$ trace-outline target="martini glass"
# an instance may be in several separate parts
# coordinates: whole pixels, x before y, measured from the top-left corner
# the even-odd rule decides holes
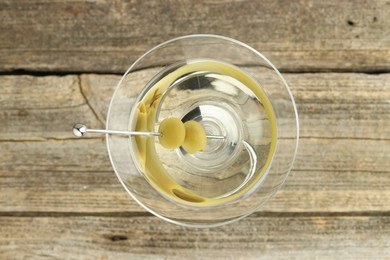
[[[178,118],[183,122],[194,121],[201,125],[207,136],[221,137],[206,139],[206,145],[199,151],[191,151],[191,147],[182,146],[172,149],[164,147],[156,136],[124,136],[107,134],[107,146],[112,165],[119,180],[127,192],[143,207],[155,215],[167,221],[185,226],[198,227],[218,226],[238,220],[260,209],[276,192],[282,186],[290,171],[297,151],[299,130],[297,110],[292,95],[284,78],[269,60],[253,48],[236,40],[216,35],[191,35],[173,39],[155,47],[140,57],[128,70],[121,79],[112,98],[107,117],[106,130],[157,132],[162,121],[167,118]],[[192,140],[195,145],[200,140]]]

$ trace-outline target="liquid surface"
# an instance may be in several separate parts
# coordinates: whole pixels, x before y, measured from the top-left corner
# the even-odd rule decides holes
[[[158,138],[142,137],[135,137],[133,144],[134,156],[140,170],[151,185],[168,198],[180,203],[202,206],[225,202],[236,198],[248,192],[259,185],[271,161],[276,141],[276,125],[271,105],[258,84],[250,77],[242,71],[235,67],[221,62],[204,60],[196,60],[174,65],[168,68],[158,75],[150,82],[138,99],[138,105],[131,121],[135,123],[135,131],[157,131],[161,122],[166,118],[175,117],[180,118],[184,123],[192,120],[197,122],[203,127],[206,135],[224,135],[226,139],[206,139],[202,151],[193,153],[190,148],[184,149],[186,145],[173,149],[168,149],[158,144]],[[193,147],[198,145],[196,134],[193,139],[186,141]]]

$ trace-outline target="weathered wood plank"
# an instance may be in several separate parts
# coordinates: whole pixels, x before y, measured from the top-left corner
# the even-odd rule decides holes
[[[312,74],[286,74],[284,75],[289,84],[297,105],[299,116],[301,137],[365,139],[388,139],[390,136],[390,74],[369,75],[365,74],[355,74],[316,73]]]
[[[100,138],[92,138],[94,139],[60,140],[17,142],[1,142],[2,154],[2,158],[0,162],[0,166],[5,167],[13,171],[92,171],[110,171],[111,167],[108,157],[104,140]],[[390,140],[364,140],[364,146],[361,140],[335,139],[302,139],[295,164],[294,169],[302,171],[344,171],[357,172],[361,171],[372,172],[389,172],[390,166]]]
[[[262,52],[282,70],[295,71],[333,70],[374,71],[390,69],[390,3],[386,0],[342,2],[336,0],[328,1],[305,0],[298,3],[293,1],[246,1],[229,0],[219,1],[208,0],[196,1],[187,0],[183,1],[90,1],[84,0],[58,1],[2,0],[0,4],[0,67],[1,71],[21,69],[36,71],[67,71],[124,72],[136,58],[153,46],[161,42],[177,36],[198,33],[209,33],[229,36],[247,43]]]
[[[111,97],[120,78],[119,76],[85,74],[87,75],[58,77],[54,76],[41,77],[25,76],[0,76],[0,136],[0,140],[56,138],[71,138],[72,134],[70,130],[73,123],[82,122],[91,127],[103,127]],[[371,75],[348,73],[325,73],[291,74],[287,73],[285,77],[289,83],[297,104],[300,120],[300,137],[375,139],[388,139],[390,132],[390,74]],[[144,72],[138,72],[137,77],[142,78]]]
[[[0,140],[9,139],[23,139],[44,140],[44,138],[66,138],[71,137],[71,130],[73,124],[80,121],[92,127],[103,127],[103,124],[98,121],[83,95],[79,77],[73,76],[54,77],[52,76],[44,77],[22,76],[1,76],[0,85],[0,120],[1,124],[0,129]]]
[[[27,211],[86,212],[103,212],[144,211],[126,193],[117,180],[111,166],[103,139],[78,139],[77,141],[71,140],[54,140],[38,142],[1,142],[0,179],[0,212]],[[390,184],[390,141],[364,140],[354,140],[302,139],[294,168],[285,185],[263,210],[279,212],[341,212],[390,211],[390,192],[388,188]]]
[[[181,259],[186,258],[190,255],[192,259],[268,259],[272,258],[283,259],[297,258],[302,259],[374,259],[386,259],[390,253],[390,216],[331,216],[327,217],[309,216],[270,216],[258,215],[244,219],[233,225],[210,229],[189,229],[166,223],[160,220],[146,216],[140,217],[0,217],[0,250],[4,258],[14,258],[16,251],[19,258],[36,258],[97,259]]]

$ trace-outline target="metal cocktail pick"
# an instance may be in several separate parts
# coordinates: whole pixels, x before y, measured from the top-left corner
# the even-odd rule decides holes
[[[151,137],[155,136],[159,136],[162,135],[158,132],[150,132],[130,131],[120,131],[114,130],[94,129],[89,129],[84,125],[79,123],[73,126],[73,134],[78,137],[81,137],[88,133],[101,133],[118,135],[133,136],[147,136]],[[225,136],[215,135],[206,135],[207,140],[208,139],[225,139]]]

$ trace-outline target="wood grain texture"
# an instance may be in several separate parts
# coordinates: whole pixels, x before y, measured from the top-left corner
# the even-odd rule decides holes
[[[314,258],[319,259],[386,259],[390,253],[390,216],[277,216],[254,215],[233,225],[210,229],[189,229],[165,223],[161,220],[147,216],[133,217],[54,217],[23,217],[19,218],[1,217],[0,221],[2,233],[0,237],[0,250],[4,258],[14,258],[15,252],[28,258],[99,259],[253,259],[289,259],[293,258],[306,259]]]
[[[0,211],[5,212],[117,212],[144,211],[125,192],[118,182],[110,164],[103,136],[92,136],[81,139],[73,138],[70,128],[76,122],[83,122],[92,127],[102,127],[110,99],[120,76],[87,74],[82,76],[72,75],[62,77],[0,76],[0,119],[0,148],[1,152],[0,171]],[[263,210],[273,212],[347,212],[390,211],[389,173],[390,163],[390,113],[390,86],[389,74],[373,75],[346,73],[309,73],[305,74],[286,74],[297,103],[300,117],[301,133],[300,147],[293,171],[283,188]]]
[[[390,4],[389,0],[325,1],[306,0],[298,1],[273,0],[255,1],[244,0],[156,1],[127,0],[123,1],[86,0],[53,1],[45,0],[0,0],[0,259],[296,259],[390,259],[390,75]],[[129,197],[118,181],[110,164],[103,136],[88,136],[79,140],[72,135],[71,126],[79,121],[93,128],[104,128],[109,101],[122,73],[143,53],[157,44],[174,37],[194,33],[208,33],[229,36],[249,44],[267,56],[284,73],[296,101],[300,118],[300,146],[294,167],[284,186],[263,209],[236,223],[213,229],[189,229],[167,223],[148,213]],[[139,84],[146,75],[139,71],[134,84]]]
[[[2,0],[0,4],[0,30],[3,34],[0,38],[0,70],[59,71],[124,72],[136,58],[155,45],[171,38],[188,34],[201,33],[217,34],[232,37],[247,43],[263,53],[280,69],[286,71],[313,71],[317,70],[356,71],[390,71],[390,4],[387,0],[364,1],[318,1],[310,0],[298,1],[237,1],[233,0],[215,1],[211,0],[193,1],[189,0],[179,1],[90,1],[84,0],[58,1]]]

